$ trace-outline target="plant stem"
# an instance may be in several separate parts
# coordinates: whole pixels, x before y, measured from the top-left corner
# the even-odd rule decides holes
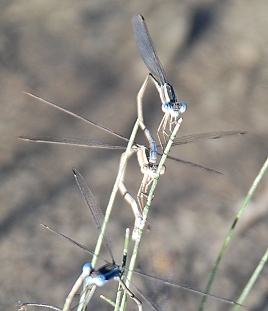
[[[241,217],[249,201],[251,200],[254,193],[256,189],[264,175],[268,167],[268,158],[267,158],[257,176],[253,182],[251,187],[234,221],[225,239],[222,247],[218,257],[213,267],[211,275],[207,286],[205,292],[209,292],[211,288],[214,278],[220,262],[225,251],[230,241],[234,231],[234,229],[238,221]],[[206,303],[207,299],[207,297],[203,297],[203,299],[199,309],[199,311],[203,311],[205,303]]]
[[[139,121],[137,120],[134,125],[129,141],[127,146],[126,151],[123,156],[121,156],[117,177],[112,190],[104,218],[104,220],[96,245],[93,258],[91,263],[93,268],[95,267],[98,256],[100,254],[100,250],[103,242],[105,232],[111,213],[114,203],[115,199],[122,176],[124,176],[124,172],[125,172],[129,154],[133,145],[139,126]],[[85,310],[86,307],[84,303],[86,301],[86,297],[88,294],[88,290],[84,287],[79,302],[77,311],[80,311]]]
[[[129,271],[126,280],[126,286],[129,287],[133,272],[136,262],[139,248],[142,236],[146,223],[147,218],[154,195],[154,192],[156,188],[159,178],[161,170],[167,158],[167,156],[171,148],[174,139],[180,127],[182,120],[182,118],[180,118],[177,123],[173,131],[167,144],[163,154],[159,163],[157,171],[149,193],[146,205],[143,212],[143,220],[141,224],[141,227],[139,231],[137,239],[135,243],[130,261],[129,267]],[[124,294],[121,305],[120,311],[124,311],[126,308],[127,296],[125,292]]]

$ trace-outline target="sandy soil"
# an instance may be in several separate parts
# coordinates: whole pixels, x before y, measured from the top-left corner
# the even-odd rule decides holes
[[[0,159],[1,249],[0,310],[15,310],[14,304],[17,300],[47,303],[61,307],[68,292],[79,274],[83,263],[92,260],[87,254],[43,229],[39,223],[45,223],[94,249],[97,231],[73,177],[71,167],[76,167],[84,176],[101,207],[105,209],[117,172],[120,152],[31,143],[18,140],[20,135],[35,135],[84,138],[114,144],[126,144],[117,138],[28,97],[21,92],[28,91],[109,127],[128,137],[136,117],[136,95],[148,71],[138,53],[131,27],[131,17],[139,11],[145,17],[156,47],[170,81],[173,85],[179,98],[187,102],[188,106],[179,135],[225,130],[248,130],[247,135],[174,147],[172,155],[220,170],[223,176],[169,161],[166,174],[160,180],[149,218],[151,230],[144,238],[138,264],[143,270],[170,276],[175,281],[200,289],[204,289],[221,245],[250,186],[267,156],[268,74],[268,41],[267,0],[212,1],[208,0],[190,1],[72,1],[23,0],[17,1],[1,1],[0,54],[1,111],[0,120],[1,142]],[[268,189],[265,177],[240,223],[222,262],[212,290],[215,294],[233,299],[237,298],[267,247],[267,215]],[[128,205],[118,196],[109,226],[115,258],[120,262],[125,228],[133,226],[133,216]],[[154,136],[162,116],[159,99],[154,87],[150,82],[144,104],[145,120]],[[268,286],[266,267],[246,302],[247,310],[268,310],[267,294]],[[176,290],[170,292],[168,310],[197,310],[201,298],[195,295]],[[126,182],[134,196],[142,178],[134,157],[128,167]],[[100,300],[96,293],[89,310],[111,310],[110,306]],[[212,301],[205,310],[229,310],[230,306]],[[114,297],[116,284],[112,283],[98,291]],[[137,283],[149,290],[152,286],[137,279]],[[141,133],[137,140],[145,143]]]

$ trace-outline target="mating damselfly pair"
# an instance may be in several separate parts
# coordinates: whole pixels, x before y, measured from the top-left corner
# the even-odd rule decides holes
[[[109,236],[106,230],[104,236],[104,243],[111,257],[112,261],[105,260],[106,264],[96,269],[94,269],[91,263],[86,263],[83,267],[81,274],[75,283],[66,300],[63,309],[53,306],[48,305],[18,302],[17,305],[18,309],[21,310],[28,305],[33,305],[43,307],[47,307],[56,310],[60,310],[67,311],[71,309],[71,304],[76,293],[84,281],[84,289],[81,294],[81,298],[76,310],[85,310],[91,299],[96,287],[103,287],[109,280],[114,280],[118,281],[122,288],[136,303],[139,311],[143,311],[142,303],[140,299],[127,287],[123,280],[123,275],[121,266],[116,263],[112,251],[112,244]],[[91,191],[87,185],[84,179],[77,169],[73,169],[74,176],[81,192],[91,212],[93,218],[98,229],[102,227],[104,219],[104,215],[98,206]],[[163,279],[159,277],[150,275],[140,271],[132,271],[134,273],[146,278],[163,282],[165,285],[188,291],[203,296],[219,300],[219,301],[233,305],[237,305],[235,301],[211,294],[203,292],[185,285],[177,283],[167,279]],[[90,250],[86,247],[63,234],[53,229],[46,225],[42,224],[44,227],[63,238],[94,256],[94,252]],[[157,311],[159,307],[151,300],[147,297],[133,284],[131,284],[143,299],[147,301],[152,308]],[[122,268],[127,270],[125,266]]]
[[[158,166],[158,155],[161,155],[164,149],[170,141],[170,134],[177,125],[177,131],[182,121],[179,115],[186,110],[186,103],[178,101],[172,85],[168,83],[162,64],[160,62],[150,36],[144,19],[140,14],[136,14],[133,18],[133,28],[136,39],[142,58],[150,72],[143,84],[137,96],[138,124],[143,131],[148,142],[149,146],[147,147],[137,143],[117,133],[98,123],[89,120],[59,106],[46,101],[28,93],[31,96],[58,109],[100,128],[128,142],[128,146],[114,146],[93,141],[72,138],[32,137],[21,137],[22,139],[40,142],[65,144],[99,148],[126,150],[123,154],[128,159],[133,153],[137,153],[138,159],[138,164],[143,176],[140,188],[137,195],[137,202],[128,191],[124,183],[124,176],[125,168],[120,174],[117,186],[126,200],[131,205],[135,218],[135,223],[132,237],[137,243],[141,237],[140,233],[147,217],[144,213],[148,204],[147,201],[152,183],[164,172],[164,166]],[[141,300],[146,299],[154,310],[158,310],[158,306],[148,299],[141,293],[141,299],[133,293],[129,286],[129,281],[126,277],[126,285],[122,278],[123,276],[121,267],[116,264],[111,249],[111,242],[104,228],[102,231],[102,239],[110,253],[112,261],[105,264],[98,269],[94,269],[91,263],[85,264],[81,274],[67,298],[63,309],[47,305],[44,307],[49,307],[58,310],[70,310],[73,299],[81,284],[84,284],[80,301],[78,305],[78,310],[84,310],[89,302],[96,286],[101,286],[110,280],[114,279],[118,280],[123,289],[136,303],[139,310],[143,309]],[[159,93],[162,105],[164,116],[158,128],[157,135],[161,145],[157,146],[150,130],[146,127],[143,119],[142,106],[142,99],[149,77],[151,78]],[[80,173],[74,169],[74,174],[78,185],[90,209],[98,228],[103,228],[104,221],[104,217],[98,208],[93,196]],[[178,145],[206,139],[215,139],[226,136],[231,136],[245,133],[242,131],[227,131],[225,132],[217,132],[197,134],[178,138],[172,138],[172,145]],[[200,295],[217,299],[226,303],[235,304],[234,301],[193,289],[187,286],[175,283],[168,280],[162,280],[167,286],[171,286],[191,291]],[[83,245],[64,235],[44,225],[45,227],[54,232],[95,256],[100,256],[89,250]],[[192,165],[213,172],[220,173],[217,171],[192,162],[167,156],[172,160]],[[149,278],[159,280],[158,277],[151,276],[145,273],[139,272],[139,274]],[[25,307],[31,303],[22,303],[17,306],[21,308]],[[156,149],[161,147],[161,153]],[[130,269],[131,274],[134,271]],[[37,304],[39,306],[45,305]]]

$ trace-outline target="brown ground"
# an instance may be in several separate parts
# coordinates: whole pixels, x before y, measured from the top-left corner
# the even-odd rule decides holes
[[[225,175],[218,175],[176,163],[167,162],[167,173],[161,178],[150,215],[151,232],[146,235],[138,261],[145,271],[156,269],[156,263],[160,272],[176,281],[201,289],[205,288],[207,280],[224,238],[251,184],[267,156],[268,74],[268,28],[267,13],[268,5],[266,0],[208,1],[74,1],[20,0],[16,1],[1,1],[0,54],[1,108],[1,184],[0,188],[1,208],[1,245],[0,310],[15,310],[13,304],[18,300],[40,302],[61,306],[67,294],[79,273],[83,263],[92,259],[87,254],[43,229],[39,224],[43,222],[94,249],[97,233],[93,222],[72,175],[71,167],[76,167],[82,173],[103,210],[107,203],[118,168],[119,152],[30,143],[17,140],[19,135],[39,135],[86,138],[116,144],[124,142],[23,95],[21,91],[28,91],[103,124],[124,135],[129,135],[136,118],[136,94],[147,73],[137,49],[131,27],[131,18],[136,11],[144,14],[155,44],[168,76],[180,98],[187,102],[188,106],[179,135],[224,130],[247,130],[246,136],[199,143],[174,148],[172,154],[220,170]],[[267,176],[262,182],[248,209],[248,215],[243,218],[220,266],[212,292],[236,300],[267,247]],[[125,227],[133,225],[133,216],[126,203],[119,197],[109,227],[116,259],[120,262]],[[245,304],[249,310],[268,310],[268,296],[267,268],[265,269]],[[154,136],[162,115],[158,98],[153,85],[149,84],[144,108],[146,122]],[[197,310],[201,297],[178,290],[170,293],[169,310]],[[137,190],[141,176],[134,157],[129,167],[127,184],[133,195]],[[108,305],[100,300],[97,293],[89,310],[111,310]],[[206,310],[229,310],[230,306],[216,303],[207,306]],[[116,288],[114,282],[98,291],[103,293]],[[173,265],[170,269],[163,264],[172,260]]]

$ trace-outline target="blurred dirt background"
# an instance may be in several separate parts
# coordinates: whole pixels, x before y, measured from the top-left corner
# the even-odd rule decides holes
[[[136,117],[136,95],[147,73],[147,69],[141,59],[134,38],[131,26],[132,15],[138,12],[144,15],[155,45],[168,77],[180,99],[186,101],[188,106],[179,135],[224,130],[246,130],[248,135],[174,147],[172,155],[220,170],[224,175],[218,175],[169,161],[166,174],[160,180],[149,217],[151,229],[145,236],[139,258],[139,265],[144,271],[157,273],[193,287],[204,290],[211,270],[223,241],[250,186],[267,156],[268,104],[268,5],[266,0],[133,1],[38,0],[1,1],[0,54],[1,119],[0,184],[1,223],[0,260],[1,266],[0,289],[0,310],[15,310],[14,304],[17,300],[47,303],[61,307],[83,264],[92,259],[85,252],[53,235],[39,225],[43,222],[94,250],[97,233],[89,212],[72,175],[72,167],[76,167],[85,178],[101,207],[105,210],[117,171],[120,155],[119,151],[108,151],[24,142],[16,138],[21,135],[37,135],[86,138],[113,144],[126,144],[116,138],[24,95],[21,91],[28,91],[109,127],[125,136],[129,136]],[[265,177],[240,223],[220,266],[212,292],[236,300],[267,247],[268,229],[267,225],[268,185]],[[133,227],[133,215],[128,205],[118,196],[109,226],[115,257],[120,264],[125,227]],[[268,310],[268,293],[267,268],[265,268],[245,304],[251,311]],[[153,85],[149,82],[144,109],[146,123],[154,135],[162,116],[158,95]],[[169,302],[167,310],[198,310],[201,296],[174,289],[165,297]],[[127,186],[134,196],[142,178],[135,158],[130,161],[127,173]],[[89,310],[109,310],[112,309],[95,294]],[[230,310],[229,305],[211,301],[205,310]],[[113,297],[117,284],[113,283],[97,291]],[[146,283],[147,295],[153,287]],[[135,283],[144,286],[138,276]],[[145,142],[141,133],[137,140]],[[127,310],[137,310],[132,304]]]

